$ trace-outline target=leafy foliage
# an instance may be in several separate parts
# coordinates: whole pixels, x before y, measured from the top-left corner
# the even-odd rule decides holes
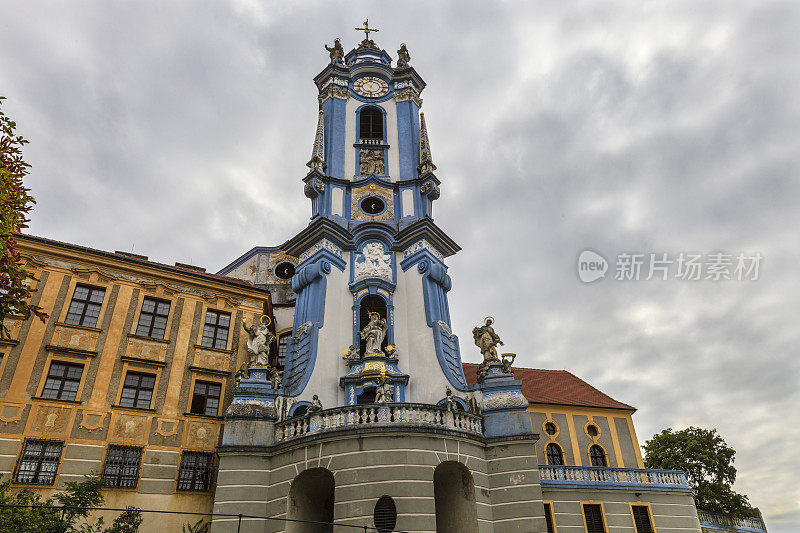
[[[646,453],[645,464],[646,468],[674,469],[686,472],[689,482],[696,494],[696,503],[698,508],[714,513],[719,513],[741,518],[752,517],[754,512],[746,496],[737,493],[730,488],[736,478],[737,471],[733,465],[736,453],[717,433],[715,429],[710,430],[694,427],[689,427],[680,431],[674,431],[670,427],[645,442],[644,449]]]
[[[35,202],[28,189],[23,186],[23,179],[28,173],[30,166],[22,157],[22,147],[28,142],[21,136],[15,134],[16,123],[3,113],[0,108],[0,325],[7,315],[20,315],[27,319],[32,313],[43,321],[48,317],[40,307],[29,304],[31,293],[29,282],[35,277],[22,266],[13,233],[27,227],[27,215]],[[0,328],[0,337],[7,337],[9,333],[5,325]],[[0,106],[5,98],[0,97]]]
[[[0,483],[0,531],[13,531],[17,533],[137,533],[142,520],[141,511],[134,507],[128,507],[115,519],[110,527],[104,528],[104,521],[101,516],[93,524],[88,520],[90,509],[61,509],[60,506],[81,507],[102,507],[104,500],[101,490],[102,483],[98,476],[92,475],[79,482],[68,482],[64,491],[56,493],[47,499],[29,489],[12,490],[10,480]],[[37,507],[24,507],[32,504]]]

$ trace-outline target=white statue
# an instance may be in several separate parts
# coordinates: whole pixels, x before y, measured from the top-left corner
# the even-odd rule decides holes
[[[384,248],[382,244],[378,242],[370,242],[363,247],[361,255],[364,259],[363,262],[356,262],[355,267],[355,277],[373,276],[382,277],[387,279],[391,279],[391,255],[384,252]]]
[[[370,320],[366,326],[359,332],[361,338],[366,341],[365,354],[382,354],[381,345],[388,330],[386,319],[381,318],[379,314],[375,312],[369,312]]]
[[[375,393],[375,403],[389,403],[393,402],[393,387],[391,383],[384,373],[382,374],[378,381]]]
[[[249,359],[248,368],[255,367],[269,367],[269,357],[272,343],[276,338],[269,329],[270,318],[265,315],[261,316],[261,324],[248,326],[243,320],[243,328],[249,333],[249,338],[247,341],[247,350],[249,353]]]

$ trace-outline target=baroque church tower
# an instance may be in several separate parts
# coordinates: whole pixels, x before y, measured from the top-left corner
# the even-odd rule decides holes
[[[488,320],[473,333],[486,362],[479,369],[480,383],[469,385],[464,375],[457,337],[452,332],[447,295],[453,285],[444,260],[461,249],[433,220],[433,203],[440,197],[420,96],[426,84],[411,64],[406,44],[401,44],[396,62],[369,37],[370,28],[365,24],[366,38],[346,55],[338,39],[329,47],[330,63],[313,79],[319,91],[319,119],[303,189],[311,204],[311,220],[307,227],[279,247],[256,247],[221,271],[270,288],[273,295],[275,323],[250,326],[252,360],[238,372],[233,401],[227,412],[220,455],[220,480],[246,470],[261,480],[263,501],[236,483],[218,483],[215,512],[264,514],[300,519],[373,526],[372,510],[364,509],[382,502],[403,517],[401,529],[478,532],[478,510],[487,525],[493,504],[504,505],[503,531],[544,531],[543,509],[528,504],[541,499],[533,433],[525,396],[495,350],[499,340]],[[506,489],[494,493],[488,477],[477,484],[484,489],[476,493],[473,475],[486,476],[490,470],[531,479],[515,490],[513,503]],[[410,497],[431,508],[414,518]],[[442,503],[434,510],[434,482],[440,486]],[[224,521],[214,519],[214,532],[231,530]],[[289,522],[287,531],[312,531],[296,524]]]

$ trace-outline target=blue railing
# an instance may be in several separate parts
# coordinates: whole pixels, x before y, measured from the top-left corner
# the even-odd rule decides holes
[[[698,515],[702,527],[706,529],[722,531],[731,531],[747,533],[763,533],[767,531],[760,518],[755,517],[743,519],[711,513],[698,509]]]
[[[595,488],[637,490],[653,490],[679,492],[691,492],[686,475],[683,471],[650,469],[568,466],[539,465],[540,478],[542,487],[564,488]]]

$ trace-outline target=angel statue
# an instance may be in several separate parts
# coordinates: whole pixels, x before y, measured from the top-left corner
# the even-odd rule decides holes
[[[383,372],[381,376],[378,380],[375,395],[375,403],[389,403],[393,402],[393,387],[388,377]]]
[[[341,44],[340,39],[336,38],[332,47],[325,45],[325,49],[329,52],[331,63],[337,63],[342,64],[344,61],[344,50]]]
[[[275,337],[269,329],[270,318],[262,314],[260,325],[253,324],[249,326],[243,321],[243,329],[248,332],[247,349],[249,356],[248,368],[253,367],[269,367],[269,357],[271,349],[271,344],[275,341]]]
[[[513,353],[503,353],[502,356],[502,369],[503,373],[509,374],[509,373],[513,374],[512,369],[512,365],[517,355]]]
[[[388,329],[386,320],[380,317],[377,312],[369,312],[370,322],[359,332],[361,339],[366,340],[365,354],[383,354],[381,346],[386,335]]]
[[[484,358],[484,363],[495,362],[500,362],[496,348],[497,345],[504,345],[492,327],[494,321],[492,317],[487,317],[483,326],[473,328],[473,334],[475,343],[479,348]]]

